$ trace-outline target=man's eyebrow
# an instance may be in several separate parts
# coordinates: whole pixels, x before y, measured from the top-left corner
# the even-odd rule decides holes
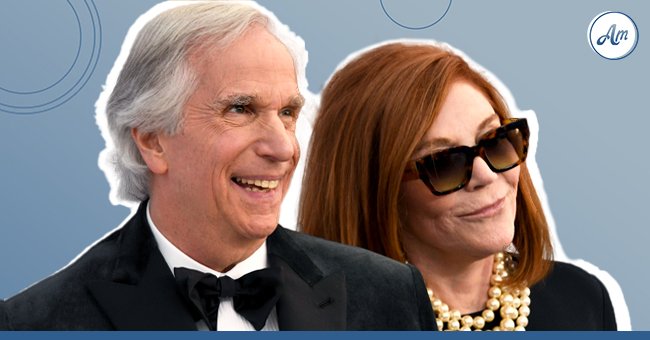
[[[219,98],[215,100],[213,106],[223,108],[221,107],[236,106],[245,106],[257,103],[260,103],[260,99],[258,95],[244,94],[232,94],[223,98]],[[288,106],[297,107],[302,107],[305,102],[305,98],[300,94],[296,94],[298,95],[293,96],[288,99]]]
[[[240,106],[244,106],[249,105],[257,100],[257,95],[241,94],[233,94],[227,96],[224,98],[219,98],[215,101],[213,106],[217,107]]]
[[[305,102],[305,98],[300,94],[298,94],[294,96],[289,100],[289,106],[297,107],[301,107],[303,106]]]

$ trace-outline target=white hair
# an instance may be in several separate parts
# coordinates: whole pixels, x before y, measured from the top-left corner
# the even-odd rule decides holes
[[[99,166],[105,173],[111,186],[110,200],[114,204],[121,204],[129,206],[148,198],[151,173],[143,159],[131,135],[131,130],[135,128],[144,133],[159,132],[172,135],[180,131],[183,123],[183,107],[197,86],[198,76],[188,61],[189,54],[207,47],[214,48],[224,48],[243,35],[251,25],[258,24],[263,26],[286,46],[294,62],[299,89],[306,92],[307,82],[305,73],[307,58],[304,41],[279,22],[273,14],[251,1],[168,1],[155,6],[137,20],[130,29],[126,37],[120,54],[107,78],[106,85],[96,104],[96,120],[106,142],[106,148],[100,153]]]

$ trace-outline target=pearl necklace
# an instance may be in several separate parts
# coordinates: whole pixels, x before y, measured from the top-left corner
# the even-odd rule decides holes
[[[530,313],[530,289],[526,287],[515,287],[501,286],[503,279],[508,276],[506,265],[511,269],[514,265],[511,255],[500,252],[494,255],[494,263],[491,278],[491,286],[488,291],[488,298],[486,305],[480,316],[463,315],[457,310],[450,310],[449,306],[436,297],[431,289],[427,288],[432,307],[436,317],[437,329],[442,331],[446,323],[447,330],[454,331],[468,331],[473,330],[482,331],[486,323],[495,320],[495,313],[498,309],[502,319],[499,326],[494,326],[493,331],[524,331],[528,323],[528,317]]]

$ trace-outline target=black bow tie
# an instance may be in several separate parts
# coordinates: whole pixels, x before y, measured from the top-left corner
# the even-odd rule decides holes
[[[218,308],[221,297],[233,297],[233,303],[235,311],[247,319],[258,331],[263,328],[270,313],[280,296],[279,288],[281,280],[280,268],[267,268],[249,273],[236,280],[227,276],[217,277],[211,274],[184,268],[175,268],[174,273],[182,293],[195,307],[195,313],[205,321],[211,330],[216,330]]]

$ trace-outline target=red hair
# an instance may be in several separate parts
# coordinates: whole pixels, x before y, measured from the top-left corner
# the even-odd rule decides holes
[[[501,120],[510,116],[507,106],[495,88],[460,57],[442,48],[430,45],[410,45],[394,43],[375,48],[362,54],[334,74],[322,93],[320,110],[315,123],[308,155],[302,189],[298,224],[301,231],[330,240],[365,248],[403,262],[405,258],[400,241],[401,222],[398,208],[401,180],[410,156],[429,128],[433,124],[452,83],[461,79],[470,82],[483,92]],[[519,265],[509,277],[510,282],[532,284],[542,279],[550,269],[552,250],[546,219],[526,166],[521,164],[513,244],[517,248]]]

